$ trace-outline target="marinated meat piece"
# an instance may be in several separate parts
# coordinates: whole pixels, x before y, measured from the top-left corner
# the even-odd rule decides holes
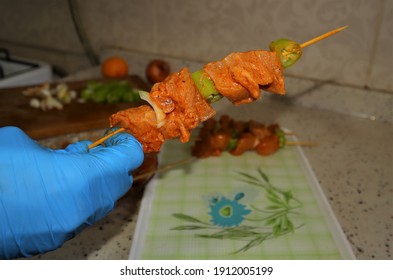
[[[197,141],[199,142],[197,144],[193,146],[191,151],[192,155],[198,158],[204,158],[221,155],[222,151],[214,146],[213,143],[212,135],[209,135],[201,141]]]
[[[235,121],[225,114],[218,121],[211,119],[204,123],[201,129],[196,142],[192,148],[192,155],[200,158],[204,158],[212,156],[219,156],[222,152],[227,151],[235,156],[239,156],[247,151],[254,150],[260,155],[266,156],[275,153],[280,147],[280,139],[277,133],[280,129],[279,125],[275,124],[267,126],[261,123],[251,120],[247,122],[243,121]]]
[[[181,114],[176,111],[172,111],[171,113],[166,116],[164,124],[160,129],[160,130],[163,134],[165,138],[166,139],[170,139],[175,138],[180,136],[180,139],[183,143],[188,141],[190,137],[190,133],[186,126],[185,122],[183,122],[184,118]],[[190,130],[191,129],[195,127],[192,126],[188,126]],[[195,121],[194,125],[196,126],[197,124]]]
[[[213,119],[208,119],[204,124],[200,131],[199,136],[191,150],[192,155],[198,158],[206,158],[212,156],[219,156],[222,152],[222,150],[218,149],[216,145],[213,137],[216,129],[217,121]]]
[[[260,52],[254,51],[242,53],[233,53],[229,55],[225,58],[227,64],[231,69],[232,75],[235,80],[248,90],[253,101],[261,97],[261,93],[258,85],[267,85],[273,83],[273,78],[269,68],[265,63],[267,61],[262,60],[258,54]]]
[[[211,137],[214,147],[215,147],[220,150],[223,151],[227,149],[231,139],[231,132],[227,130],[222,130],[218,131],[213,135]]]
[[[243,132],[248,130],[248,123],[243,121],[234,121],[233,119],[231,126],[232,124],[232,129],[233,129],[238,133],[236,134],[241,134]]]
[[[231,152],[231,154],[238,156],[242,155],[245,151],[252,150],[256,147],[259,142],[258,138],[254,135],[251,133],[242,133],[239,138],[236,146],[233,150],[229,151]]]
[[[220,128],[225,129],[232,129],[231,127],[231,123],[233,122],[229,117],[228,115],[222,115],[219,120]]]
[[[280,126],[277,124],[272,124],[267,127],[267,128],[270,132],[271,134],[275,134],[278,129],[280,129]]]
[[[213,117],[212,119],[208,119],[208,120],[204,122],[200,132],[202,135],[206,133],[213,133],[217,127],[217,122]]]
[[[255,135],[260,139],[271,135],[272,133],[265,125],[251,120],[249,123],[249,131]]]
[[[154,110],[150,106],[146,105],[141,106],[127,109],[114,114],[110,118],[110,123],[111,127],[115,126],[119,126],[124,128],[136,138],[142,145],[145,153],[155,152],[159,151],[161,146],[164,142],[164,137],[162,133],[157,129],[157,125],[156,116]]]
[[[165,139],[180,137],[181,142],[186,142],[189,140],[190,134],[189,130],[193,129],[201,122],[203,122],[215,115],[215,112],[209,104],[202,98],[193,81],[187,68],[183,68],[180,72],[169,75],[163,82],[155,84],[152,89],[150,95],[150,99],[157,104],[157,106],[167,114],[164,125],[160,129]]]
[[[259,155],[266,156],[270,155],[276,152],[280,147],[279,143],[279,139],[277,135],[272,135],[261,139],[260,140],[260,141],[256,148],[256,151]]]
[[[227,61],[218,61],[209,63],[205,66],[203,70],[208,74],[214,83],[217,90],[224,96],[230,100],[233,104],[239,105],[244,103],[248,103],[252,102],[248,91],[239,83],[234,80],[230,69],[226,62]]]
[[[155,84],[149,96],[150,100],[156,104],[166,115],[162,125],[157,128],[157,121],[155,112],[150,106],[144,105],[140,107],[127,109],[111,116],[110,121],[110,126],[120,126],[125,128],[141,142],[145,153],[154,152],[158,152],[165,139],[170,139],[179,137],[182,142],[189,142],[190,134],[190,130],[194,128],[204,121],[214,116],[215,112],[212,108],[200,95],[193,81],[187,68],[183,68],[180,72],[172,74],[166,78],[163,82]]]
[[[275,52],[263,51],[251,51],[245,52],[232,53],[220,61],[209,63],[204,67],[204,71],[210,76],[219,92],[226,97],[233,103],[237,105],[253,102],[261,96],[260,87],[268,91],[279,94],[285,94],[284,80],[282,67],[278,58]]]

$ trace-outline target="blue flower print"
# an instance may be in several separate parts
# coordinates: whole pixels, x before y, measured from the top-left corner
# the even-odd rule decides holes
[[[245,195],[242,193],[237,193],[234,198],[235,199],[231,200],[223,196],[219,197],[215,197],[211,198],[210,203],[210,210],[209,214],[212,219],[210,220],[213,224],[218,226],[225,227],[239,226],[243,221],[245,216],[251,213],[251,210],[247,209],[245,205],[238,202]]]

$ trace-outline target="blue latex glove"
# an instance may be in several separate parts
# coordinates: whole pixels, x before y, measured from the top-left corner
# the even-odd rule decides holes
[[[112,137],[105,142],[105,147],[101,146],[88,150],[89,141],[83,141],[72,144],[63,150],[52,150],[41,146],[16,127],[5,127],[0,129],[0,259],[6,259],[46,252],[58,248],[67,240],[73,237],[83,229],[99,220],[112,210],[116,201],[128,191],[134,181],[129,172],[135,169],[143,162],[143,152],[140,144],[134,137],[127,133],[120,133]]]

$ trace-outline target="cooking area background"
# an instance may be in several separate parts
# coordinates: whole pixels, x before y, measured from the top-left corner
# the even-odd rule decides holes
[[[241,1],[203,0],[199,1],[157,0],[77,1],[55,0],[51,1],[39,0],[1,0],[0,21],[0,45],[11,50],[14,55],[38,59],[50,63],[61,73],[72,73],[85,69],[98,62],[105,54],[107,48],[119,48],[131,52],[152,55],[174,57],[179,59],[204,62],[219,60],[229,52],[256,49],[267,49],[269,43],[279,38],[289,38],[301,43],[334,28],[349,25],[348,29],[341,34],[305,49],[301,63],[288,70],[286,74],[350,85],[393,92],[392,67],[393,56],[392,51],[392,0],[363,1],[349,0],[329,0],[321,1],[299,0],[259,1],[251,0]],[[91,51],[89,55],[85,54],[87,48]]]
[[[126,58],[130,65],[130,71],[144,78],[147,62],[154,58],[161,58],[170,62],[173,72],[186,66],[193,70],[199,69],[203,64],[220,59],[231,52],[255,49],[267,49],[270,42],[279,38],[288,38],[301,43],[332,29],[349,25],[345,31],[305,49],[300,62],[285,71],[287,95],[284,99],[264,96],[264,104],[256,104],[234,109],[223,102],[217,105],[220,113],[228,110],[243,118],[259,116],[267,122],[277,121],[307,139],[321,142],[320,147],[304,150],[343,229],[353,248],[356,257],[362,259],[392,259],[392,158],[393,40],[393,0],[326,0],[322,1],[300,0],[231,1],[219,0],[182,1],[136,0],[97,1],[57,0],[0,0],[0,47],[10,50],[12,55],[43,61],[50,64],[57,78],[76,79],[99,77],[98,64],[109,56],[115,54]],[[135,221],[136,204],[131,209],[124,203],[104,221],[68,243],[62,248],[43,256],[47,258],[118,258],[127,257]],[[103,241],[92,243],[92,236],[97,236]],[[119,229],[129,235],[120,234],[113,239]],[[49,145],[53,138],[42,142]]]

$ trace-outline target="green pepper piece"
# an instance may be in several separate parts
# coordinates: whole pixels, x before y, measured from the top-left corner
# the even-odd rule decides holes
[[[238,131],[234,130],[232,132],[231,138],[229,142],[227,147],[227,151],[231,151],[236,148],[236,147],[238,143],[239,135]]]
[[[97,83],[97,85],[94,89],[94,91],[92,95],[91,96],[90,100],[97,103],[105,103],[107,99],[107,92],[106,88],[100,87]]]
[[[118,87],[113,84],[112,85],[108,85],[108,92],[106,98],[106,102],[110,104],[115,104],[121,102],[122,100],[123,92],[122,94],[123,89],[119,86]]]
[[[269,47],[271,51],[275,51],[277,53],[283,68],[287,68],[291,66],[297,62],[300,58],[302,54],[302,50],[300,45],[297,43],[293,41],[286,39],[279,39],[270,43]]]
[[[108,103],[119,103],[124,101],[124,97],[126,92],[130,89],[130,87],[128,83],[124,81],[119,81],[121,82],[114,82],[112,85],[110,94],[108,97]]]
[[[132,86],[126,81],[121,81],[116,84],[114,84],[114,91],[118,92],[119,96],[119,102],[128,102],[133,101],[140,100],[139,91],[136,90],[132,88]]]
[[[84,100],[88,101],[89,100],[98,103],[107,103],[114,104],[122,102],[127,102],[136,101],[140,100],[139,92],[135,89],[126,81],[111,81],[102,83],[94,82],[89,83],[85,89],[81,92],[81,96]]]
[[[213,81],[211,80],[209,76],[204,73],[203,70],[199,70],[191,74],[191,78],[192,78],[197,88],[202,96],[207,102],[211,103],[215,102],[219,100],[223,97],[217,90],[215,86]]]
[[[123,97],[123,101],[126,102],[138,101],[141,100],[139,94],[138,90],[137,90],[130,88],[129,90],[124,93]]]
[[[284,131],[278,128],[275,130],[275,134],[278,136],[279,140],[279,147],[281,148],[285,147],[286,143],[286,136]]]
[[[90,100],[91,97],[93,93],[92,89],[89,87],[86,88],[81,91],[81,98],[85,100],[86,101]]]

